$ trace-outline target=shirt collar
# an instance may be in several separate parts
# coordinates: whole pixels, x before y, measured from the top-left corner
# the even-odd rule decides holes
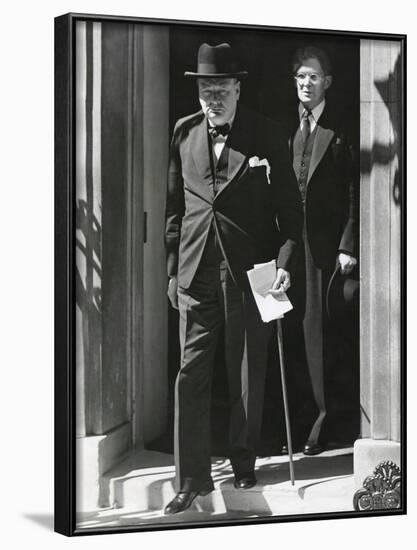
[[[317,123],[324,110],[325,106],[325,99],[323,99],[316,107],[312,109],[311,113],[314,120]],[[299,113],[300,121],[305,108],[302,103],[299,103]]]

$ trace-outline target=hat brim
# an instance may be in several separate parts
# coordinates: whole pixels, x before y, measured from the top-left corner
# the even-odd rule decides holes
[[[194,78],[235,78],[242,79],[248,77],[248,72],[244,71],[229,73],[199,73],[187,71],[184,74],[185,77]]]

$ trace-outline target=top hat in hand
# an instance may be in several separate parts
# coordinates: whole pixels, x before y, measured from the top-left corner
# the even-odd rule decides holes
[[[346,320],[353,321],[359,310],[359,281],[353,275],[356,270],[348,275],[342,275],[339,264],[333,273],[328,286],[326,298],[326,307],[328,316],[331,321],[337,321]]]

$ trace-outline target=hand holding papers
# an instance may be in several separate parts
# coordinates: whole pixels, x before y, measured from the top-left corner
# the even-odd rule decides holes
[[[247,273],[253,295],[263,322],[268,322],[277,319],[282,318],[284,314],[291,310],[293,307],[285,292],[274,295],[267,293],[272,287],[276,279],[277,273],[275,259],[270,262],[260,264],[256,264],[253,269],[247,271]]]

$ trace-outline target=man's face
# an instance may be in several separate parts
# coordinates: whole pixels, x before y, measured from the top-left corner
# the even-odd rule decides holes
[[[305,61],[298,69],[295,76],[299,101],[308,109],[314,109],[325,98],[325,92],[330,86],[333,78],[329,75],[324,75],[320,62],[316,58],[312,58]]]
[[[205,115],[214,125],[222,125],[230,121],[235,112],[240,93],[240,82],[233,78],[199,78],[198,82],[199,98],[200,104]]]

